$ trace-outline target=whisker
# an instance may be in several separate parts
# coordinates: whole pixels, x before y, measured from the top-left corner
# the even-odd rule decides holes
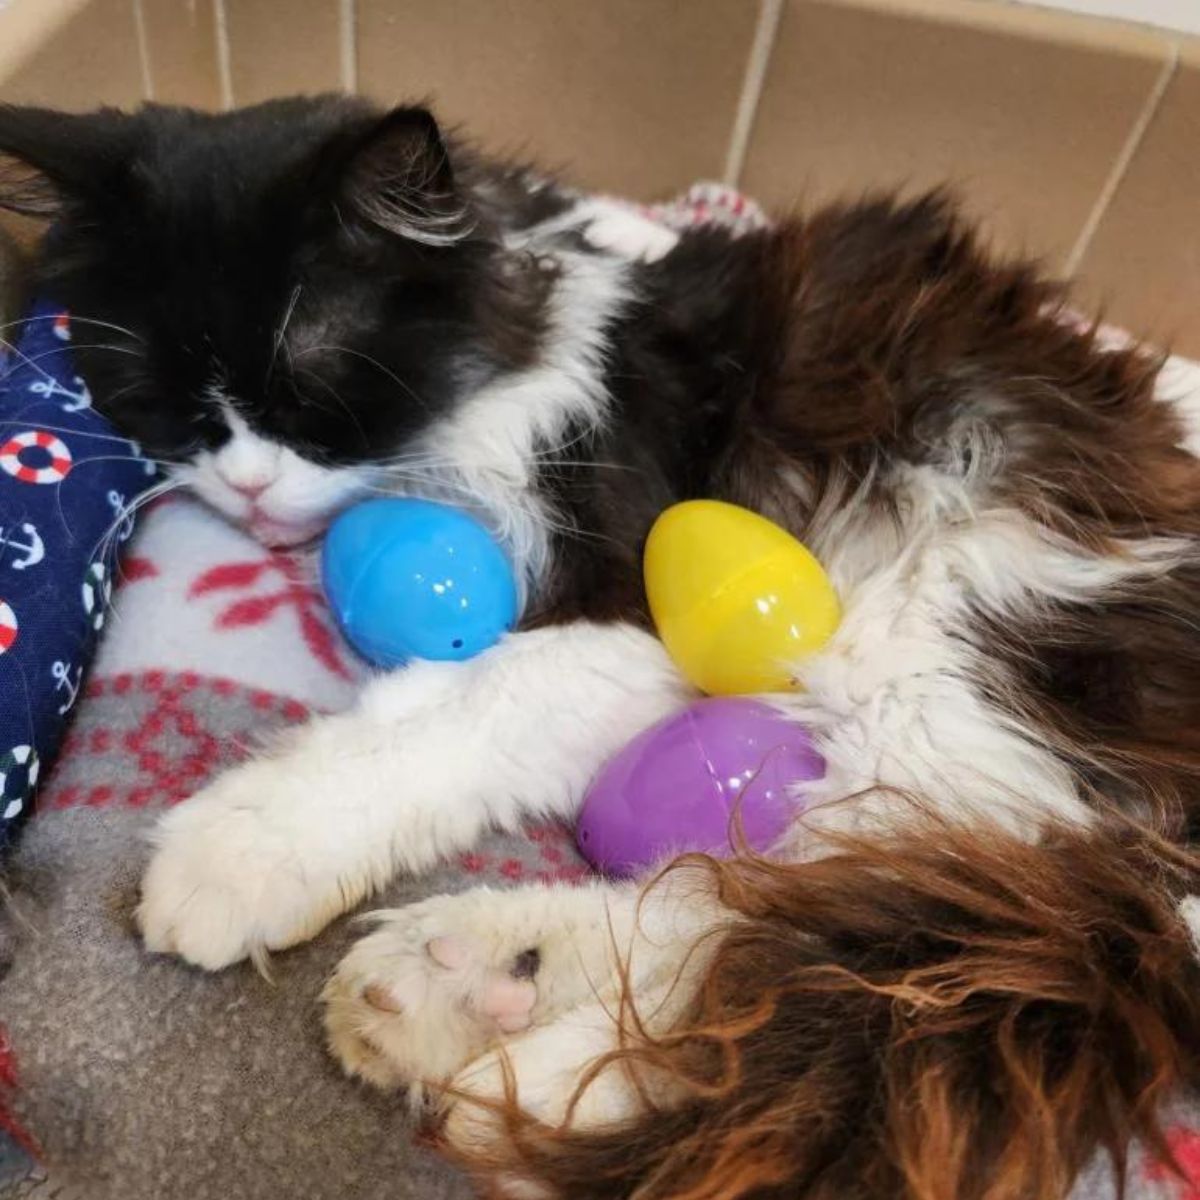
[[[328,382],[317,373],[302,367],[296,368],[297,372],[313,380],[330,394],[354,424],[365,447],[369,448],[370,442],[363,427],[351,408]]]
[[[116,434],[109,434],[48,424],[34,417],[26,417],[20,414],[14,418],[0,418],[0,426],[10,426],[23,427],[35,423],[37,428],[50,432],[66,434],[75,437],[85,437],[103,441],[109,441],[129,444],[133,439]],[[142,454],[142,459],[164,468],[173,465],[169,462]]]
[[[0,337],[0,347],[8,351],[21,362],[29,366],[46,380],[53,383],[58,382],[47,372],[38,366],[35,361],[25,354],[14,344]]]
[[[607,470],[623,471],[638,474],[645,473],[643,468],[621,464],[589,460],[581,460],[551,459],[544,461],[541,465],[552,467],[570,467],[593,468]]]
[[[292,290],[286,310],[280,325],[274,337],[272,353],[266,376],[266,382],[270,384],[281,348],[283,347],[287,329],[303,290],[303,285],[297,284]]]
[[[129,503],[121,506],[115,513],[113,520],[98,540],[89,556],[89,561],[95,561],[99,552],[102,558],[107,558],[112,548],[112,540],[122,524],[148,504],[171,491],[183,486],[176,480],[165,480],[140,493]]]
[[[83,466],[110,461],[117,461],[139,463],[144,460],[135,458],[131,455],[96,455],[77,459],[73,463],[71,468],[72,472]],[[159,466],[168,467],[172,464],[162,462]],[[57,486],[62,486],[63,479]]]
[[[70,350],[105,350],[137,357],[141,357],[140,352],[126,347],[122,347],[101,343],[65,344],[61,347],[56,347],[30,357],[24,357],[24,361],[31,366],[43,359]]]
[[[402,379],[383,364],[368,354],[346,347],[334,345],[319,345],[305,349],[295,356],[297,359],[309,354],[321,351],[328,351],[347,354],[360,359],[373,366],[391,379],[399,386],[414,400],[429,412],[431,406]]]
[[[69,313],[69,320],[71,324],[86,324],[110,329],[130,337],[135,340],[144,344],[146,340],[129,328],[111,322],[77,315]],[[44,314],[37,316],[32,316],[0,324],[0,333],[12,328],[21,327],[38,322],[57,320],[60,314]],[[69,349],[71,342],[65,342],[64,347]]]

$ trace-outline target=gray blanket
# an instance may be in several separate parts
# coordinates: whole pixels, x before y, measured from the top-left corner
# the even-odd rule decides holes
[[[323,1049],[316,998],[325,977],[355,933],[342,921],[309,945],[275,957],[273,984],[244,966],[213,976],[144,953],[133,933],[129,917],[144,852],[141,837],[160,800],[141,806],[120,802],[130,783],[124,743],[146,724],[176,681],[168,675],[154,691],[135,686],[90,697],[78,717],[73,746],[45,795],[45,812],[30,828],[11,873],[12,898],[3,925],[0,958],[9,968],[0,986],[0,1005],[21,1082],[13,1107],[22,1126],[40,1145],[43,1163],[20,1170],[11,1161],[6,1196],[82,1196],[90,1200],[217,1200],[300,1197],[310,1200],[392,1200],[464,1197],[471,1191],[445,1163],[413,1142],[400,1101],[349,1083]],[[496,838],[475,857],[389,891],[385,902],[396,905],[431,893],[560,867],[567,850],[552,830],[531,838]],[[232,748],[239,736],[286,720],[243,688],[189,687],[185,710]],[[167,729],[156,742],[156,753],[170,754],[172,740],[186,735]]]

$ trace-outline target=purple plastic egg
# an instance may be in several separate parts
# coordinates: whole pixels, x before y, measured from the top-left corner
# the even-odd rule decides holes
[[[739,824],[746,846],[765,852],[804,807],[803,790],[795,785],[824,777],[825,765],[807,730],[761,701],[743,698],[711,698],[700,701],[646,729],[604,766],[589,788],[575,832],[581,852],[596,868],[610,875],[632,875],[683,851],[700,851],[727,857],[735,851]]]

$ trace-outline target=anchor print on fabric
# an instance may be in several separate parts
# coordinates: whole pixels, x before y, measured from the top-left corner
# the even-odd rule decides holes
[[[35,525],[30,522],[23,522],[18,526],[6,528],[0,524],[0,565],[14,570],[23,571],[42,562],[45,556],[44,543]]]
[[[90,391],[80,376],[74,376],[72,380],[73,388],[68,388],[52,377],[48,377],[31,382],[27,387],[30,392],[48,399],[58,396],[66,397],[66,401],[58,406],[65,412],[77,412],[92,406],[92,399]]]
[[[58,707],[57,711],[59,715],[65,715],[74,705],[79,693],[83,670],[82,665],[73,667],[71,663],[57,660],[51,666],[51,674],[55,681],[55,692],[66,690],[66,702]],[[72,670],[74,670],[74,677],[72,680]]]
[[[134,511],[127,506],[125,496],[114,489],[108,492],[106,498],[113,512],[116,525],[115,536],[117,542],[125,543],[132,534],[134,527]]]

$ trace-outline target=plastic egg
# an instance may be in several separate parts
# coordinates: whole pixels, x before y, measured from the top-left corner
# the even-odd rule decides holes
[[[351,507],[334,522],[326,536],[322,552],[322,574],[325,593],[345,637],[363,657],[380,666],[397,666],[411,659],[462,660],[482,652],[513,627],[518,615],[518,592],[512,567],[499,545],[478,521],[458,509],[420,499],[380,498]]]
[[[804,808],[803,783],[823,778],[826,766],[806,730],[761,701],[744,698],[713,698],[698,702],[660,722],[636,737],[600,771],[587,793],[575,833],[581,852],[593,865],[611,875],[634,875],[680,852],[696,850],[726,857],[742,844],[760,852],[768,850]]]
[[[716,500],[685,501],[665,510],[652,527],[645,547],[644,578],[650,608],[661,640],[684,675],[701,690],[718,696],[786,690],[795,686],[793,675],[795,661],[819,649],[832,636],[840,619],[840,604],[832,585],[817,559],[796,539],[774,523],[748,509]]]

